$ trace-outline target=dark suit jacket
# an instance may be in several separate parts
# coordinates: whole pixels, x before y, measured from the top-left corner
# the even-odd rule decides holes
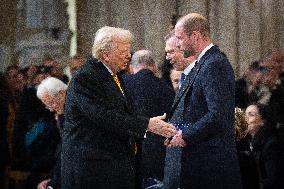
[[[135,111],[147,117],[153,117],[162,115],[169,112],[174,99],[175,94],[173,89],[169,87],[165,81],[155,76],[151,70],[144,69],[133,75],[129,75],[125,78],[125,82],[130,96],[133,101]],[[165,149],[164,142],[165,138],[151,133],[147,133],[147,137],[143,140],[142,147],[142,160],[141,165],[143,178],[152,177],[161,180],[163,179],[163,174],[165,153]]]
[[[284,88],[282,84],[282,82],[280,85],[276,85],[276,88],[272,90],[271,91],[271,96],[268,105],[269,115],[268,119],[274,127],[278,124],[284,124],[284,109],[283,111],[284,103]]]
[[[6,87],[7,87],[4,83],[0,83],[0,154],[1,152],[0,159],[0,181],[3,175],[3,170],[5,166],[9,164],[10,160],[9,149],[7,139],[6,126],[7,128],[7,122],[9,114],[9,106],[8,91]],[[1,79],[3,79],[5,78],[1,75],[0,74]]]
[[[274,131],[269,125],[265,124],[259,129],[251,141],[252,149],[253,154],[257,163],[260,177],[260,182],[263,189],[282,189],[284,186],[283,177],[284,167],[284,163],[283,159],[284,157],[282,148],[279,143]]]
[[[127,100],[127,91],[120,77],[122,87],[126,96],[123,96],[111,75],[102,63],[94,59],[91,59],[77,71],[70,83],[67,92],[65,107],[65,120],[63,128],[63,135],[61,164],[62,168],[61,174],[62,182],[61,188],[65,189],[80,188],[134,188],[134,172],[133,163],[131,159],[133,150],[129,142],[135,138],[143,138],[150,119],[134,115],[133,110]]]
[[[243,78],[239,78],[241,79],[236,80],[235,85],[235,107],[244,108],[246,108],[248,105],[250,100],[249,99],[248,88],[246,80]]]
[[[54,117],[54,113],[50,112],[41,101],[37,98],[36,93],[36,87],[26,87],[23,91],[23,93],[20,99],[19,107],[18,107],[14,124],[13,139],[13,157],[12,168],[22,170],[39,170],[50,171],[45,168],[39,168],[42,166],[44,167],[48,164],[42,164],[48,156],[51,158],[56,148],[58,140],[49,140],[55,136],[58,138],[59,136],[53,121]],[[32,146],[30,152],[25,146],[25,137],[27,133],[33,126],[38,120],[42,120],[46,123],[50,124],[51,127],[48,127],[35,141]],[[33,160],[36,158],[38,160]],[[49,169],[53,168],[51,166]],[[50,149],[51,151],[47,150]]]
[[[173,106],[173,115],[170,119],[179,122],[184,122],[189,125],[188,129],[183,130],[182,136],[187,145],[183,148],[181,164],[181,188],[196,188],[200,189],[211,188],[241,188],[241,182],[236,151],[233,122],[234,116],[234,95],[235,91],[233,70],[225,55],[221,53],[218,47],[214,46],[205,53],[205,54],[195,66],[191,73],[189,80],[180,90],[175,99]],[[178,104],[183,104],[183,106],[178,106]]]

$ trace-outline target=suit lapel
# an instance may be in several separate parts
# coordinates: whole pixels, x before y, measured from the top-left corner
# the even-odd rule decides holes
[[[113,91],[107,95],[113,95],[111,96],[118,98],[119,100],[123,100],[127,105],[126,99],[122,94],[119,88],[115,82],[112,76],[105,66],[104,67],[103,63],[95,59],[91,59],[90,62],[92,66],[94,73],[98,73],[96,75],[97,78],[100,78],[101,81],[106,88],[111,88],[111,90],[109,91]],[[122,86],[122,89],[125,90],[125,86],[119,74],[117,74]],[[113,93],[114,92],[116,93]]]
[[[197,64],[189,74],[186,78],[184,85],[179,89],[175,97],[175,99],[173,105],[172,105],[169,117],[170,118],[172,114],[175,110],[182,97],[187,93],[192,86],[197,75],[200,69],[200,64]]]
[[[215,49],[219,47],[213,46],[212,48],[208,50],[205,54],[199,61],[200,62],[196,62],[196,64],[193,69],[189,74],[190,74],[189,77],[186,78],[185,85],[179,90],[178,91],[175,97],[175,99],[171,109],[170,114],[168,117],[169,119],[175,110],[178,104],[183,96],[184,95],[191,89],[198,74],[201,68],[205,61],[212,52],[212,51],[217,50]]]

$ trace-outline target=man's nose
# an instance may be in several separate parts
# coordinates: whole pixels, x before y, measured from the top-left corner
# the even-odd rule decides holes
[[[172,59],[170,55],[166,55],[166,60],[171,60]]]

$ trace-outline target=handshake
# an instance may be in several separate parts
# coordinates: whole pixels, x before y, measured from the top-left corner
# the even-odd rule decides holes
[[[151,132],[155,134],[163,136],[167,138],[165,141],[165,145],[169,147],[183,147],[186,145],[183,139],[182,138],[181,131],[178,131],[174,125],[166,122],[164,121],[166,117],[166,114],[164,114],[164,115],[151,118],[149,122],[147,131]]]

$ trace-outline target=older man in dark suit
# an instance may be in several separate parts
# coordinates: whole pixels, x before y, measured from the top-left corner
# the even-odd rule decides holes
[[[175,124],[180,126],[181,130],[171,141],[167,141],[171,147],[179,146],[183,147],[181,162],[181,184],[180,188],[194,188],[203,189],[212,188],[216,189],[223,188],[232,188],[237,189],[241,188],[241,183],[238,163],[234,138],[233,117],[234,119],[234,76],[232,68],[227,58],[217,47],[212,44],[210,37],[210,30],[208,21],[201,14],[192,13],[181,18],[177,23],[175,27],[175,35],[178,39],[181,50],[185,51],[187,55],[194,55],[197,59],[195,66],[176,96],[172,109],[172,114],[169,116],[171,121],[175,118]]]
[[[174,31],[173,31],[165,37],[165,43],[166,59],[169,60],[175,70],[182,71],[181,76],[179,79],[178,89],[180,89],[182,83],[184,83],[185,77],[187,75],[189,75],[193,68],[195,63],[195,58],[196,57],[192,56],[185,57],[183,51],[180,50],[179,45],[177,42],[177,38],[174,35]],[[180,173],[181,166],[180,162],[181,158],[181,148],[167,148],[166,151],[165,163],[164,174],[163,185],[164,189],[175,189],[179,187]],[[178,116],[174,116],[170,121],[174,123],[176,119],[179,120]],[[178,94],[178,90],[177,89],[177,93],[176,96]]]
[[[143,117],[135,114],[131,105],[128,100],[128,94],[122,81],[119,72],[125,69],[130,59],[130,43],[133,35],[128,31],[123,29],[105,26],[96,32],[92,53],[95,58],[91,59],[76,72],[71,81],[67,90],[65,109],[65,121],[63,129],[62,160],[62,184],[61,189],[73,189],[78,188],[91,189],[95,188],[126,189],[134,188],[135,182],[135,172],[133,162],[134,141],[138,138],[143,138],[147,130],[163,136],[169,137],[177,133],[174,126],[163,121],[166,116],[162,116],[151,118]]]
[[[125,82],[130,96],[133,101],[135,111],[140,114],[149,117],[157,116],[170,111],[171,106],[173,102],[175,93],[173,89],[163,80],[155,76],[156,71],[156,67],[151,51],[147,50],[139,50],[133,54],[131,61],[130,67],[134,74],[133,75],[129,75],[125,78]],[[163,178],[163,174],[165,153],[164,138],[155,134],[151,133],[147,133],[142,143],[142,152],[141,157],[138,153],[138,164],[140,168],[141,172],[141,176],[144,181],[144,188],[152,184],[157,183],[157,180],[161,181]]]

